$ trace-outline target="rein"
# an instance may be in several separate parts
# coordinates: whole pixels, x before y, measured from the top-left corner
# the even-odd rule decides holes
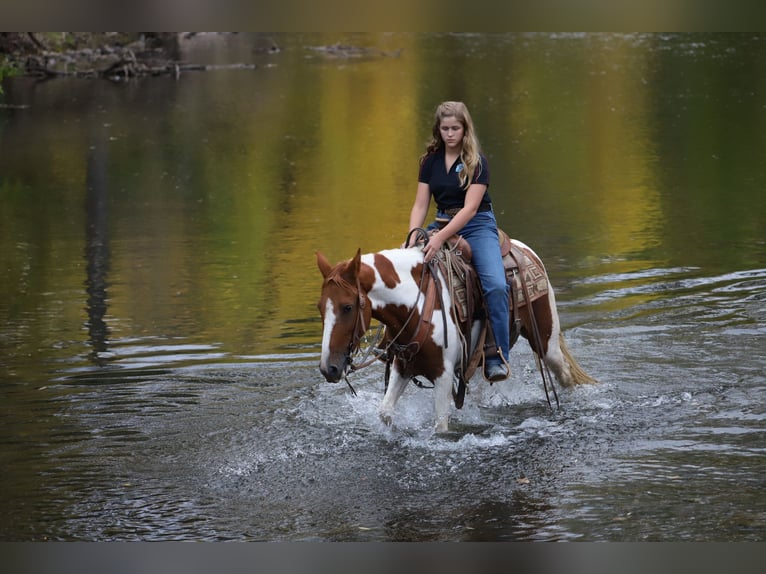
[[[430,323],[435,306],[435,298],[438,296],[442,312],[443,325],[445,336],[445,348],[448,348],[447,331],[447,310],[444,305],[443,298],[438,276],[436,258],[424,264],[424,270],[421,274],[418,295],[406,320],[398,332],[391,340],[385,350],[389,357],[389,350],[396,346],[394,354],[406,361],[411,360],[419,351],[428,334],[428,329],[423,329],[424,323]],[[414,333],[409,343],[403,344],[397,342],[417,310],[421,295],[425,296],[424,306]],[[428,242],[428,232],[421,228],[414,228],[407,235],[405,245],[409,245],[413,234],[417,235],[416,243]],[[430,278],[430,283],[426,284]]]
[[[427,330],[421,328],[423,323],[429,321],[433,312],[434,300],[437,295],[441,306],[445,337],[447,332],[447,318],[437,272],[437,263],[434,259],[424,265],[425,270],[421,275],[417,297],[408,316],[395,336],[373,357],[368,359],[371,349],[380,341],[383,325],[379,326],[375,339],[359,364],[349,363],[348,371],[354,372],[369,366],[383,356],[388,358],[387,367],[392,353],[406,360],[411,360],[418,352],[427,334]],[[358,277],[356,283],[359,303],[357,309],[357,318],[354,334],[348,346],[348,357],[359,349],[361,340],[368,328],[364,323],[362,311],[365,303]],[[397,341],[411,321],[418,309],[418,303],[425,292],[427,298],[421,317],[411,341],[405,345]],[[417,242],[427,241],[429,235],[423,228],[415,228],[408,233],[405,245],[409,245],[413,233],[417,235]],[[343,377],[355,396],[356,392],[349,381],[346,373]],[[432,283],[425,287],[430,276]],[[431,288],[435,289],[435,294],[429,293]],[[445,348],[449,344],[445,338]]]

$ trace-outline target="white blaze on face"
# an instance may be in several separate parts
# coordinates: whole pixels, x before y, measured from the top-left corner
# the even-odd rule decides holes
[[[326,302],[322,343],[322,349],[320,361],[320,368],[326,368],[330,350],[329,351],[331,335],[336,322],[336,318],[333,307],[332,301],[328,298]]]

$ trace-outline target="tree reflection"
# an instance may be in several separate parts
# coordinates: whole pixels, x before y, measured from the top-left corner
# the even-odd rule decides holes
[[[109,328],[104,319],[107,312],[107,279],[110,259],[108,229],[107,180],[107,152],[105,136],[101,132],[91,135],[91,144],[87,153],[86,200],[85,208],[86,214],[86,239],[85,252],[87,276],[86,280],[88,327],[89,341],[92,349],[88,357],[99,366],[103,366],[107,362],[103,355],[108,349]]]

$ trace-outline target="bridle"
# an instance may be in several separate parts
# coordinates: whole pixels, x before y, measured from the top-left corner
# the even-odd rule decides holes
[[[349,371],[354,371],[372,363],[376,358],[362,365],[354,365],[351,359],[352,355],[359,349],[362,338],[369,328],[369,324],[365,324],[365,310],[368,301],[368,297],[362,290],[358,275],[356,278],[356,290],[357,296],[356,315],[354,321],[354,330],[347,346],[345,357],[346,357],[343,375],[345,381],[354,396],[358,395],[349,381],[347,375]],[[334,283],[343,289],[353,289],[353,286],[340,276],[336,275],[327,280]]]
[[[358,276],[356,277],[357,303],[356,316],[354,330],[353,334],[348,346],[347,355],[349,358],[349,368],[353,370],[359,367],[354,367],[350,360],[351,355],[359,349],[362,338],[370,325],[365,325],[364,311],[367,303],[367,296],[363,294]],[[351,387],[350,382],[348,387]]]

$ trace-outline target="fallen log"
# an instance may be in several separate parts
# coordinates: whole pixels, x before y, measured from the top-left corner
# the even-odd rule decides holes
[[[49,78],[60,77],[91,78],[104,78],[112,80],[119,80],[149,76],[172,75],[179,77],[181,73],[200,71],[231,70],[249,70],[259,67],[254,64],[239,63],[229,64],[199,64],[170,61],[147,61],[139,60],[133,54],[112,62],[104,68],[92,67],[83,67],[76,65],[70,66],[66,65],[54,67],[46,65],[37,58],[30,58],[25,65],[26,73],[30,75]]]

